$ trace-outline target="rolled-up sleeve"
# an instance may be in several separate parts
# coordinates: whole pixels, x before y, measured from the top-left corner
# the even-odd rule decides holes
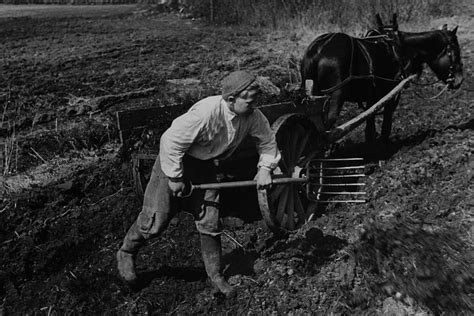
[[[258,168],[265,168],[270,170],[274,170],[278,165],[278,163],[281,159],[281,155],[277,147],[275,135],[267,119],[260,110],[256,110],[254,113],[254,121],[251,128],[250,135],[255,138],[256,142],[257,150],[260,156],[258,164]]]
[[[198,136],[204,124],[204,120],[200,117],[196,111],[190,111],[175,119],[169,129],[161,136],[160,143],[160,161],[162,170],[165,175],[171,178],[179,178],[183,176],[183,168],[182,164],[183,156]]]

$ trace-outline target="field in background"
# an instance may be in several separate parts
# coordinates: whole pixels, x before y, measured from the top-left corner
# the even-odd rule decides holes
[[[222,25],[233,25],[237,24],[256,27],[267,27],[298,32],[302,30],[317,30],[322,31],[331,30],[359,32],[364,32],[373,22],[373,17],[376,12],[388,16],[396,12],[400,17],[400,22],[419,23],[426,22],[433,18],[451,15],[458,9],[457,1],[451,0],[421,0],[417,1],[405,0],[335,0],[331,1],[321,0],[210,0],[206,1],[196,0],[167,0],[121,1],[111,1],[107,3],[103,1],[79,2],[72,6],[70,2],[60,5],[49,0],[44,2],[49,8],[40,5],[41,1],[37,1],[33,4],[25,5],[0,4],[0,17],[15,16],[38,16],[48,14],[63,16],[74,15],[82,12],[87,15],[114,14],[111,12],[125,12],[127,7],[136,4],[143,8],[148,8],[172,10],[198,18],[203,18],[212,23]]]
[[[72,16],[88,17],[107,16],[132,12],[137,6],[133,4],[125,5],[73,5],[75,6],[69,5],[18,5],[0,4],[0,18],[32,17],[37,18],[53,17],[57,18],[64,17],[74,17]]]
[[[464,1],[465,9],[446,16],[409,19],[400,16],[401,30],[424,31],[448,22],[450,29],[457,24],[465,71],[465,81],[461,89],[431,99],[442,87],[427,70],[422,79],[403,91],[401,104],[395,113],[391,144],[371,149],[363,143],[363,127],[357,129],[334,148],[332,156],[362,156],[366,161],[368,203],[360,205],[332,204],[320,212],[303,229],[283,239],[274,239],[260,220],[242,220],[238,211],[224,221],[225,229],[239,245],[229,238],[223,238],[227,277],[240,291],[236,300],[224,301],[214,297],[206,280],[193,218],[181,213],[175,226],[142,250],[137,267],[150,284],[137,292],[130,291],[117,277],[115,253],[126,231],[135,218],[142,202],[134,192],[128,160],[122,156],[115,123],[115,111],[138,107],[189,105],[207,95],[219,93],[220,80],[232,70],[247,69],[268,77],[282,90],[281,95],[267,103],[289,100],[291,88],[299,85],[298,63],[307,45],[321,32],[339,30],[337,24],[314,24],[282,19],[282,25],[218,25],[188,18],[186,14],[160,14],[155,6],[140,6],[125,15],[120,6],[94,7],[70,6],[22,7],[41,14],[32,17],[0,18],[0,89],[1,121],[9,121],[16,127],[10,137],[8,172],[0,180],[0,314],[222,314],[229,313],[259,315],[353,314],[471,314],[473,309],[472,271],[474,184],[474,137],[473,18],[471,1]],[[142,90],[157,88],[152,94],[108,103],[100,102],[101,97]],[[357,24],[345,26],[348,33],[357,34],[365,30],[364,15],[351,17]],[[348,105],[342,120],[358,112],[357,107]],[[236,211],[249,210],[258,218],[258,208],[244,208],[235,202]],[[252,196],[238,193],[238,202],[251,201]],[[163,123],[168,124],[172,117],[164,117]],[[386,1],[395,5],[404,1]]]

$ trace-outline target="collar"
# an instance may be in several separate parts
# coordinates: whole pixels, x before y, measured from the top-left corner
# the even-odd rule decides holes
[[[222,98],[220,103],[223,110],[224,115],[226,119],[230,121],[237,117],[237,114],[230,110],[228,103]]]

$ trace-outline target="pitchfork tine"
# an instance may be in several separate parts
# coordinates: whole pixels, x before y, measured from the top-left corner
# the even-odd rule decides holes
[[[362,165],[363,158],[321,158],[314,159],[307,165],[306,176],[310,180],[307,185],[307,198],[318,203],[328,203],[332,202],[343,203],[365,203],[366,199],[360,199],[361,197],[365,197],[367,193],[358,189],[363,187],[367,184],[356,180],[354,184],[350,179],[365,177],[365,165]],[[329,197],[329,196],[336,197],[344,195],[349,199],[338,200],[324,199],[324,196]],[[344,183],[338,183],[337,179],[345,179]],[[334,179],[336,183],[326,183],[334,181],[329,180]],[[359,199],[350,199],[352,197],[359,197]],[[352,192],[351,188],[357,189]],[[329,192],[325,190],[330,190]]]

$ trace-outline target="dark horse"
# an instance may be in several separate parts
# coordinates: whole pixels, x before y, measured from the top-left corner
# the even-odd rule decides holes
[[[421,74],[424,63],[428,64],[440,80],[448,84],[449,89],[458,89],[463,80],[462,64],[460,58],[460,50],[456,34],[457,27],[451,31],[447,30],[446,25],[440,30],[416,33],[399,32],[395,14],[390,27],[382,25],[379,15],[377,19],[379,36],[375,36],[364,38],[356,38],[343,33],[330,33],[319,36],[311,43],[305,52],[301,65],[302,89],[308,79],[314,80],[311,95],[330,95],[328,105],[320,111],[321,117],[314,118],[316,125],[324,125],[325,130],[333,127],[345,101],[361,103],[365,102],[368,108],[389,92],[403,77],[416,73]],[[381,138],[387,142],[391,131],[393,113],[399,101],[399,95],[394,98],[384,107]],[[367,119],[366,134],[366,141],[371,142],[375,140],[375,117]]]

